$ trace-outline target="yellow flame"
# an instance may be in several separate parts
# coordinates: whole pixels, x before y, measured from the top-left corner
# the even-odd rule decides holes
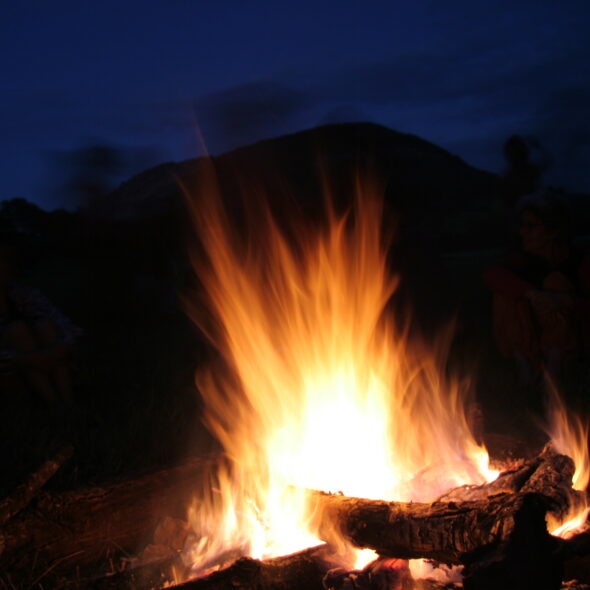
[[[584,493],[587,489],[590,478],[590,457],[588,445],[589,425],[582,420],[580,416],[571,412],[566,406],[557,388],[553,383],[549,383],[548,392],[548,414],[549,418],[548,433],[557,452],[569,456],[574,461],[575,471],[572,479],[573,489]],[[551,533],[555,536],[566,538],[573,535],[585,526],[589,511],[586,494],[581,494],[577,503],[571,509],[564,522],[554,527]]]
[[[383,236],[381,190],[358,180],[354,205],[348,214],[338,215],[332,210],[329,197],[325,224],[279,224],[264,199],[246,209],[248,235],[222,203],[210,161],[201,180],[203,198],[190,202],[201,247],[192,260],[206,294],[204,301],[188,300],[188,311],[214,343],[222,361],[197,372],[197,384],[205,403],[204,422],[223,447],[229,463],[208,486],[218,492],[199,494],[190,516],[197,540],[191,556],[197,570],[231,547],[257,557],[291,552],[316,543],[307,527],[304,490],[342,491],[348,495],[395,500],[432,500],[451,487],[467,483],[481,483],[490,478],[486,450],[473,439],[464,410],[466,385],[444,376],[449,337],[428,346],[414,342],[394,322],[388,304],[398,284],[387,265],[388,244]]]

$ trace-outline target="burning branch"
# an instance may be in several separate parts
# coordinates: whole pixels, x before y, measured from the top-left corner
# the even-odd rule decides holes
[[[38,495],[42,488],[45,484],[73,454],[73,447],[67,446],[59,451],[55,456],[48,460],[36,471],[8,497],[0,502],[0,527],[4,526],[7,522],[29,504],[34,497]]]

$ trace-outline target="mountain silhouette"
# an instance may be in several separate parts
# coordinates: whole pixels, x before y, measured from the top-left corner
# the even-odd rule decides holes
[[[476,169],[445,150],[414,135],[400,133],[379,125],[368,123],[350,123],[324,126],[255,143],[212,158],[216,168],[222,193],[230,199],[250,186],[265,193],[271,201],[288,200],[304,209],[313,209],[321,204],[326,178],[337,203],[347,204],[354,189],[355,174],[359,171],[374,178],[385,194],[385,200],[397,213],[402,231],[412,239],[440,242],[447,248],[460,247],[467,243],[472,247],[494,242],[495,227],[502,222],[494,208],[494,203],[501,191],[501,179],[496,175]],[[202,157],[177,163],[166,163],[147,170],[129,179],[95,205],[94,214],[122,220],[155,216],[181,201],[181,184],[197,199],[202,188],[199,178],[199,168]]]

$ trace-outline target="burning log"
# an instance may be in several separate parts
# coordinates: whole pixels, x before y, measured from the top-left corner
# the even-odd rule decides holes
[[[562,516],[561,510],[569,507],[570,503],[578,501],[578,495],[572,489],[572,479],[575,469],[572,459],[555,451],[551,444],[547,444],[538,456],[500,474],[497,479],[491,482],[476,486],[472,485],[462,486],[451,490],[438,498],[437,502],[455,502],[480,501],[497,495],[518,493],[537,492],[547,497],[550,503],[549,510],[558,517]]]
[[[572,489],[572,480],[575,470],[575,464],[571,458],[557,453],[548,445],[540,455],[541,461],[539,465],[519,491],[523,493],[535,492],[543,495],[548,501],[548,510],[559,522],[566,516],[571,507],[582,506],[585,500],[583,493]]]
[[[515,535],[526,534],[533,531],[543,537],[548,536],[545,523],[546,501],[537,494],[520,494],[504,495],[480,501],[456,503],[421,503],[389,502],[348,497],[313,491],[310,495],[310,505],[316,516],[320,537],[327,541],[336,541],[340,534],[356,547],[373,549],[380,554],[406,559],[427,558],[450,564],[463,563],[465,556],[483,548],[507,543]]]
[[[363,570],[348,571],[342,568],[336,568],[328,572],[323,580],[325,590],[378,590],[382,589],[393,590],[411,590],[415,588],[410,570],[408,561],[392,558],[380,558],[368,564]]]
[[[174,590],[226,590],[230,588],[239,588],[243,590],[323,590],[322,579],[329,568],[328,557],[325,544],[288,555],[262,561],[249,558],[240,558],[230,566],[203,577],[174,586]]]
[[[478,485],[465,485],[454,488],[446,492],[435,501],[439,502],[457,502],[478,501],[487,499],[497,495],[506,494],[518,493],[533,475],[548,458],[549,452],[545,458],[546,449],[542,454],[532,459],[521,462],[513,468],[503,471],[494,481]]]
[[[527,587],[554,590],[560,587],[563,569],[563,553],[558,550],[560,542],[548,533],[545,518],[548,511],[559,517],[566,515],[571,506],[580,500],[580,494],[572,489],[573,461],[547,448],[541,456],[516,470],[504,474],[494,483],[474,488],[454,490],[444,497],[458,497],[466,493],[471,501],[438,501],[432,504],[375,501],[314,492],[310,492],[310,503],[315,512],[321,538],[328,541],[337,539],[340,534],[355,546],[375,549],[379,554],[402,558],[429,558],[443,563],[464,565],[465,589],[484,590],[500,587],[517,590]]]
[[[500,476],[495,482],[475,488],[457,488],[432,504],[374,501],[310,491],[310,502],[325,541],[334,539],[336,531],[341,531],[353,545],[372,548],[382,555],[403,558],[425,557],[446,563],[462,563],[465,567],[465,588],[486,589],[487,579],[506,589],[527,587],[515,572],[539,570],[540,588],[556,588],[554,571],[561,572],[559,563],[571,555],[590,551],[585,537],[581,537],[565,551],[555,549],[561,542],[548,535],[545,522],[546,510],[564,515],[574,495],[571,489],[571,460],[547,450],[538,457]],[[161,518],[168,516],[183,517],[199,478],[210,466],[207,461],[195,462],[104,487],[63,494],[43,493],[36,498],[30,507],[8,520],[0,530],[5,545],[0,557],[0,567],[15,572],[28,572],[36,563],[37,573],[50,568],[56,574],[105,562],[110,555],[134,551],[148,540]],[[246,588],[321,588],[321,579],[326,570],[319,548],[264,562],[243,558],[231,566],[180,587],[202,589],[227,587],[228,580],[237,580]],[[468,495],[469,501],[451,499]]]

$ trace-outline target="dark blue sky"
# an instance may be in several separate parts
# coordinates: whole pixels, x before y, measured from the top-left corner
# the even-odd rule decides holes
[[[23,196],[49,209],[64,203],[56,186],[60,164],[72,149],[89,142],[103,142],[143,153],[139,167],[199,155],[196,128],[200,128],[212,153],[326,122],[370,120],[429,139],[481,168],[502,171],[501,145],[506,136],[515,132],[535,135],[554,153],[555,161],[548,180],[569,189],[590,192],[590,2],[586,0],[499,0],[329,1],[149,0],[137,1],[30,0],[0,4],[0,73],[2,80],[0,119],[0,198]]]

